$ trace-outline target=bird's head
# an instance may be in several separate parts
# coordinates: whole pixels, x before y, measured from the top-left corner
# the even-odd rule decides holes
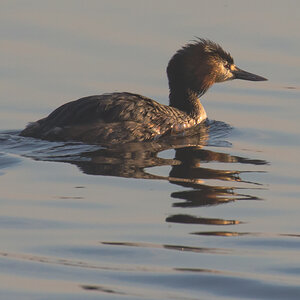
[[[235,79],[240,79],[254,81],[263,81],[268,79],[245,71],[236,66],[232,57],[229,53],[223,50],[221,46],[209,40],[202,39],[198,39],[195,41],[188,44],[181,49],[173,56],[168,65],[167,70],[169,81],[170,89],[176,90],[181,88],[190,90],[202,96],[210,86],[217,82],[222,82]]]

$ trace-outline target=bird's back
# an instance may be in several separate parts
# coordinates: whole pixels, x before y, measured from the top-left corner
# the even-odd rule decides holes
[[[171,130],[174,124],[187,122],[188,117],[185,113],[173,107],[162,105],[155,101],[137,94],[125,93],[113,93],[96,96],[90,96],[66,103],[55,110],[47,117],[36,122],[29,124],[21,133],[22,136],[28,136],[52,140],[75,140],[92,143],[109,143],[126,142],[148,140],[164,134]]]

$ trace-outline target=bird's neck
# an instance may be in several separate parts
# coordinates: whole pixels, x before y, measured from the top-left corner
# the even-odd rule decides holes
[[[199,98],[199,94],[195,92],[190,89],[181,89],[175,88],[177,89],[171,89],[170,92],[169,96],[170,106],[174,107],[184,112],[185,112],[193,118],[197,118],[201,117],[206,118],[206,114],[204,108],[201,103]]]

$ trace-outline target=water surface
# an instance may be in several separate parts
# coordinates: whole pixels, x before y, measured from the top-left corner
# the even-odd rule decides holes
[[[256,1],[249,3],[234,1],[219,2],[203,1],[129,1],[123,2],[115,1],[1,1],[0,106],[0,173],[1,177],[0,216],[0,299],[300,299],[300,264],[299,145],[300,48],[298,2]],[[242,68],[269,78],[268,82],[257,83],[238,81],[215,85],[202,99],[211,121],[196,136],[107,148],[79,143],[57,143],[19,137],[18,133],[28,122],[42,117],[61,104],[83,96],[115,91],[136,92],[168,104],[168,91],[165,68],[171,55],[194,36],[206,37],[218,42],[234,56],[236,64]]]

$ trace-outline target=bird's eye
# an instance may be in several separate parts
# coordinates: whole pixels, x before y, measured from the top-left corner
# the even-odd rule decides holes
[[[229,63],[225,63],[224,66],[226,69],[230,70],[231,68],[230,69],[230,64]]]

